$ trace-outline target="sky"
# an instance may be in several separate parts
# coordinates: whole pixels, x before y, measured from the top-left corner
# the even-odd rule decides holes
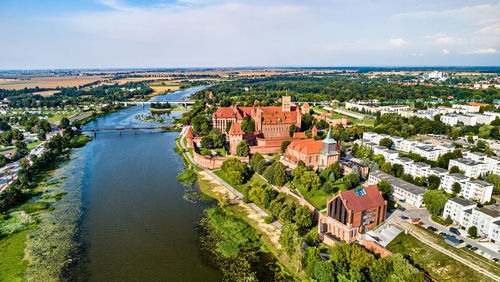
[[[229,67],[273,67],[400,66],[500,66],[500,1],[474,0],[236,0],[67,0],[0,0],[0,63],[0,69],[123,68]]]

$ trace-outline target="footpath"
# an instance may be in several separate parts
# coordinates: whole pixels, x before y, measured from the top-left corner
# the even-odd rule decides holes
[[[281,231],[280,232],[282,225],[276,221],[270,224],[264,223],[264,218],[269,215],[269,214],[264,211],[253,203],[245,203],[242,201],[243,195],[229,184],[219,177],[209,169],[199,166],[194,160],[190,154],[188,149],[182,141],[187,131],[187,127],[184,127],[179,136],[179,143],[182,147],[184,155],[188,158],[191,163],[202,170],[197,173],[205,180],[210,181],[213,185],[211,189],[216,193],[219,193],[229,198],[230,203],[238,206],[243,209],[249,218],[256,222],[259,229],[267,235],[275,246],[279,249],[281,246],[278,241]]]

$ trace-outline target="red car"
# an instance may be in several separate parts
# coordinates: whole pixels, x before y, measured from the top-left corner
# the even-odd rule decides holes
[[[424,222],[420,221],[418,224],[421,226],[425,225],[424,224]]]

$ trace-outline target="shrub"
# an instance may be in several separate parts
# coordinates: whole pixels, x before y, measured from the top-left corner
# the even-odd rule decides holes
[[[272,215],[268,215],[270,216],[266,216],[264,219],[265,223],[269,224],[273,222],[275,219],[276,218]]]

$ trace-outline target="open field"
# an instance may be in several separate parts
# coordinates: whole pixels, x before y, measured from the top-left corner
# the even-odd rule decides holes
[[[98,76],[60,76],[62,77],[54,76],[40,76],[38,77],[30,77],[22,79],[0,79],[0,88],[4,89],[17,90],[27,88],[34,88],[38,86],[40,88],[48,88],[67,87],[71,87],[78,86],[90,83],[100,80],[108,79],[108,77]]]
[[[456,260],[421,242],[412,235],[401,233],[386,247],[393,252],[408,255],[415,265],[417,265],[423,269],[439,281],[492,281],[489,278],[475,271],[464,264]]]
[[[55,93],[59,93],[61,91],[57,90],[46,90],[48,91],[44,91],[34,92],[33,95],[41,95],[43,97],[49,97],[55,94]]]

